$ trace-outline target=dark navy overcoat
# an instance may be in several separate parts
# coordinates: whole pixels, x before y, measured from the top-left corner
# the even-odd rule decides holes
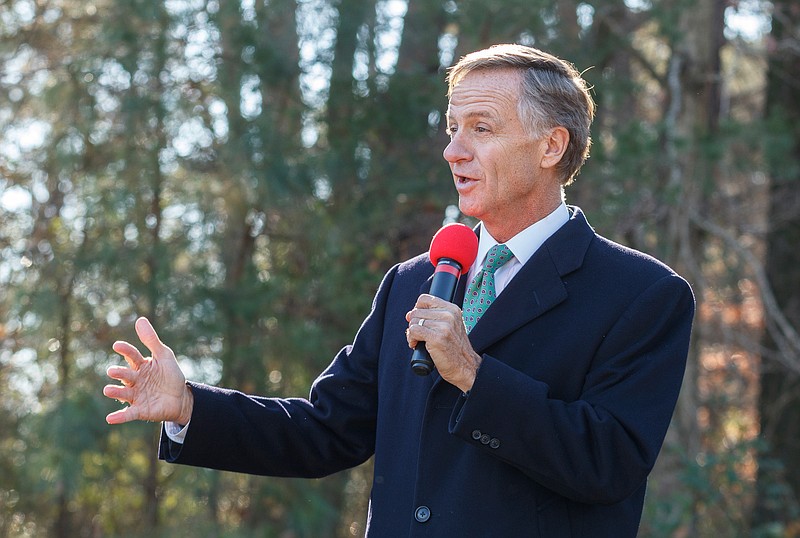
[[[509,284],[470,333],[471,344],[483,360],[472,390],[466,395],[436,374],[421,378],[410,370],[405,317],[421,293],[428,291],[433,269],[425,254],[393,267],[382,281],[369,314],[354,339],[314,382],[308,399],[268,399],[193,383],[194,410],[184,445],[175,444],[162,435],[160,456],[168,461],[246,473],[281,476],[320,477],[375,459],[367,531],[369,537],[465,537],[616,538],[635,537],[640,522],[647,477],[659,453],[682,383],[695,301],[688,283],[660,261],[596,235],[579,208],[570,207],[571,219],[542,245]],[[465,283],[461,281],[456,299],[463,297]]]

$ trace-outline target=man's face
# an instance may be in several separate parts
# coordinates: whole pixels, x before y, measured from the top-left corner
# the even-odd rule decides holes
[[[520,74],[510,69],[474,71],[466,75],[452,91],[447,113],[448,129],[451,139],[443,154],[450,166],[459,198],[459,207],[464,214],[482,220],[491,234],[500,241],[504,241],[549,213],[560,201],[560,186],[553,176],[552,170],[541,168],[542,158],[547,148],[547,137],[535,138],[528,134],[518,115],[520,88]]]

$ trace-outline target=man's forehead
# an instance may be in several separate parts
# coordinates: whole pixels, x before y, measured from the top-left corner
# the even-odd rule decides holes
[[[482,108],[470,108],[463,111],[457,108],[454,111],[449,104],[445,116],[450,117],[457,115],[464,119],[481,119],[483,118],[490,119],[498,117],[495,111],[491,109],[480,107]]]
[[[516,110],[520,97],[520,87],[514,80],[506,77],[494,77],[490,79],[475,79],[461,83],[450,96],[446,114],[450,116],[456,115],[466,117],[485,117],[489,118],[507,115],[512,110]]]
[[[449,98],[458,88],[458,87],[471,80],[503,79],[507,85],[516,84],[521,84],[522,80],[522,73],[520,69],[506,66],[486,66],[476,68],[461,74],[458,78],[449,82],[448,92]]]

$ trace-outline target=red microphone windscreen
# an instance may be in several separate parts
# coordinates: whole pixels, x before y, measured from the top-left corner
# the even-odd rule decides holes
[[[454,260],[461,265],[462,270],[469,269],[477,256],[478,246],[478,238],[474,231],[469,227],[463,224],[457,223],[452,223],[444,226],[433,236],[430,248],[430,259],[432,264],[436,266],[441,258],[448,258]]]

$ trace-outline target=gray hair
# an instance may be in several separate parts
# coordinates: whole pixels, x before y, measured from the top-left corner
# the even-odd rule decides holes
[[[572,64],[552,55],[534,48],[515,44],[501,44],[468,54],[448,70],[448,99],[452,94],[454,88],[466,75],[475,70],[509,68],[518,70],[521,74],[521,98],[518,107],[518,115],[532,137],[540,137],[549,129],[559,126],[564,127],[570,134],[567,149],[557,167],[562,184],[567,185],[573,181],[588,156],[591,144],[590,127],[594,116],[595,106],[586,83]]]

